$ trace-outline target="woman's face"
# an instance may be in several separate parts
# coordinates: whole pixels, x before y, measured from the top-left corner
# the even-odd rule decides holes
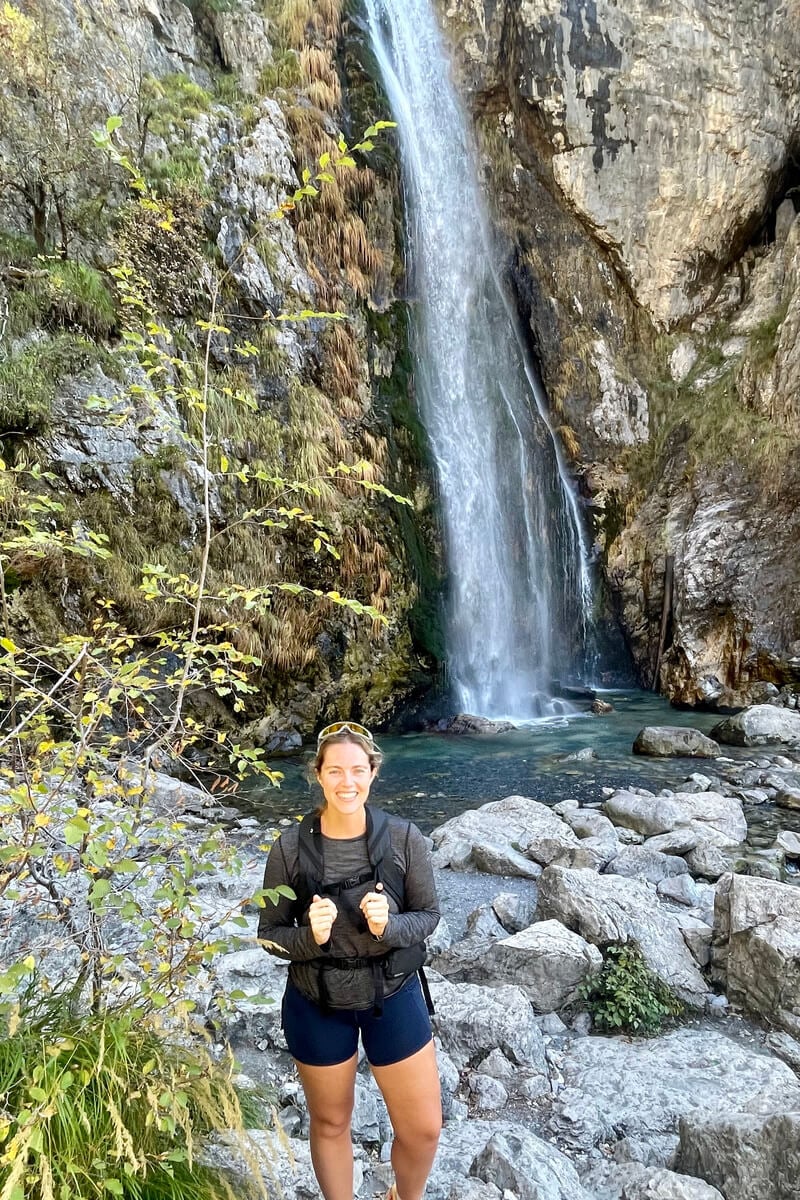
[[[336,813],[343,817],[348,817],[360,812],[366,803],[375,771],[371,766],[368,755],[360,745],[348,742],[337,742],[325,747],[323,760],[317,774],[328,810]]]

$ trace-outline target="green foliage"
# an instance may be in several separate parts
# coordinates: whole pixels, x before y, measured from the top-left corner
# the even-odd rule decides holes
[[[97,363],[107,365],[110,356],[92,342],[73,334],[64,333],[52,338],[45,338],[29,345],[6,359],[0,359],[0,436],[11,434],[33,436],[47,431],[52,423],[54,391],[59,382],[67,376],[81,374]]]
[[[259,78],[258,87],[259,94],[266,97],[271,97],[277,90],[288,90],[300,87],[302,80],[302,75],[298,53],[292,49],[277,49],[273,55],[272,61],[263,67]]]
[[[663,370],[648,382],[652,430],[649,442],[628,452],[628,464],[633,481],[643,489],[649,489],[662,472],[666,457],[683,452],[689,473],[701,466],[717,467],[735,461],[763,482],[780,475],[782,463],[794,445],[793,439],[765,414],[750,406],[742,392],[743,372],[755,373],[756,380],[770,368],[774,358],[778,335],[785,313],[781,310],[752,330],[743,354],[726,357],[722,346],[730,337],[730,327],[722,322],[709,334],[706,346],[688,375],[678,383],[671,378],[668,361],[673,345],[671,339],[661,339],[655,351]]]
[[[148,75],[143,82],[141,102],[142,112],[141,123],[146,132],[142,140],[142,149],[146,150],[148,136],[152,134],[164,140],[167,146],[167,152],[144,153],[144,164],[155,190],[162,195],[172,195],[188,187],[205,196],[208,190],[199,149],[195,121],[210,111],[213,101],[212,95],[181,72],[157,78]]]
[[[384,625],[387,619],[373,603],[342,593],[328,564],[340,564],[340,554],[324,511],[329,490],[354,495],[360,490],[396,500],[367,463],[348,454],[341,428],[322,393],[297,387],[291,398],[308,436],[324,440],[317,423],[327,424],[325,454],[307,464],[318,474],[293,480],[253,453],[248,436],[265,419],[264,437],[274,437],[274,422],[263,418],[241,365],[258,361],[262,352],[245,332],[237,335],[218,310],[222,281],[209,270],[206,313],[191,322],[191,338],[166,319],[158,288],[127,254],[113,270],[126,327],[121,332],[124,354],[140,368],[117,398],[90,397],[85,404],[93,422],[168,427],[171,439],[152,469],[134,468],[137,514],[153,536],[173,545],[179,525],[171,499],[161,489],[160,469],[179,470],[190,457],[196,472],[185,568],[171,559],[146,557],[147,542],[132,536],[102,492],[78,502],[57,478],[21,458],[0,463],[0,831],[0,895],[57,921],[61,946],[78,958],[75,1000],[88,996],[97,1014],[120,987],[134,983],[141,1011],[187,1012],[186,984],[247,935],[243,904],[274,902],[275,892],[235,897],[228,912],[208,915],[199,895],[209,870],[239,877],[242,864],[220,829],[210,829],[196,846],[178,818],[158,812],[153,761],[160,755],[189,764],[189,755],[210,752],[226,771],[225,788],[252,773],[278,783],[261,750],[241,746],[231,731],[259,686],[264,663],[247,639],[250,630],[322,629],[332,611]],[[48,575],[64,589],[82,576],[80,633],[61,631],[52,642],[43,642],[29,623],[13,624],[10,592]],[[180,232],[180,209],[155,195],[114,138],[121,119],[111,117],[94,139],[127,174],[150,234],[168,240]],[[99,349],[65,334],[28,347],[5,368],[9,385],[26,354],[36,356],[38,377],[48,383],[89,363]],[[300,580],[283,576],[271,531],[294,535],[307,556],[307,572]],[[114,576],[152,617],[138,623],[97,584]],[[241,576],[242,545],[255,529],[261,534],[254,581]],[[0,995],[15,993],[29,969],[25,957],[0,974]],[[234,488],[242,516],[228,526],[218,519],[218,495]],[[304,321],[342,316],[301,310],[276,319]],[[380,569],[384,560],[363,525],[359,537]],[[210,699],[228,720],[212,727],[206,716]],[[308,176],[290,202],[298,204],[315,191]],[[31,386],[26,390],[29,426],[35,416]],[[292,663],[291,639],[278,649]],[[320,168],[318,176],[338,168],[326,161]],[[347,171],[347,145],[339,153]],[[247,417],[237,428],[232,413]]]
[[[649,969],[638,947],[632,943],[611,945],[606,948],[604,965],[599,972],[583,981],[577,992],[585,1001],[598,1030],[650,1036],[658,1033],[666,1021],[681,1016],[684,1005],[665,984]]]
[[[115,299],[102,274],[90,266],[73,261],[41,257],[28,269],[13,280],[16,286],[10,297],[10,332],[17,337],[34,328],[80,328],[94,338],[108,337],[117,326],[117,313]]]
[[[244,1133],[241,1107],[231,1080],[232,1062],[216,1062],[200,1043],[182,1044],[143,1011],[129,1005],[93,1016],[75,1015],[67,995],[33,999],[31,987],[21,1005],[8,1006],[0,1021],[0,1193],[11,1200],[52,1200],[67,1196],[74,1200],[107,1200],[111,1197],[169,1200],[234,1200],[234,1191],[222,1173],[197,1162],[202,1140],[211,1130],[229,1130],[228,1138],[251,1168],[249,1194],[265,1195],[255,1150]]]

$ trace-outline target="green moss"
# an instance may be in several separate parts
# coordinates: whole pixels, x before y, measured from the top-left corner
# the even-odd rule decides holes
[[[722,347],[731,334],[728,323],[720,323],[711,331],[694,367],[680,383],[670,378],[669,361],[675,339],[660,337],[656,343],[651,363],[656,367],[647,383],[650,403],[650,442],[629,452],[627,463],[634,483],[648,491],[662,473],[666,457],[682,451],[689,472],[700,466],[718,466],[731,461],[739,462],[757,478],[774,474],[793,445],[791,439],[763,414],[748,406],[738,391],[743,359],[763,375],[774,359],[779,329],[786,312],[781,310],[752,330],[744,356],[726,357]]]
[[[158,79],[148,75],[143,84],[144,102],[148,119],[148,132],[164,139],[168,147],[167,154],[145,154],[145,173],[161,194],[170,194],[188,185],[205,195],[207,187],[193,123],[201,116],[211,110],[213,95],[181,73],[176,73]]]
[[[441,598],[443,585],[437,514],[430,491],[419,486],[419,479],[433,479],[435,471],[428,438],[414,401],[413,364],[409,341],[410,333],[410,315],[406,305],[396,304],[383,313],[369,312],[370,337],[382,345],[389,345],[395,348],[394,368],[390,377],[379,379],[376,407],[384,409],[386,422],[390,430],[389,442],[390,460],[395,464],[402,461],[406,466],[395,487],[400,494],[417,495],[414,510],[404,505],[398,506],[395,515],[418,593],[407,615],[415,646],[439,661],[444,661],[445,647]]]
[[[9,332],[16,338],[36,328],[80,328],[93,337],[108,337],[117,326],[117,313],[114,295],[101,272],[83,263],[37,255],[32,240],[13,234],[0,235],[0,264],[5,263],[23,272],[18,278],[11,276],[9,294]]]
[[[299,57],[296,51],[292,49],[277,49],[273,55],[272,61],[263,68],[260,74],[258,84],[258,92],[260,96],[271,97],[277,90],[289,90],[301,87],[302,79]]]
[[[94,365],[109,366],[114,362],[113,356],[97,345],[73,334],[64,333],[57,337],[35,342],[5,360],[0,360],[0,436],[13,435],[33,436],[48,431],[53,421],[53,404],[57,385],[63,378],[82,374]]]

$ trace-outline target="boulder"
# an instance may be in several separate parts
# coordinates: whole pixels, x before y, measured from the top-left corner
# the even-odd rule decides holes
[[[623,848],[609,863],[606,868],[606,873],[632,878],[638,878],[658,886],[664,880],[688,874],[688,868],[684,860],[679,856],[666,854],[643,846],[629,846]]]
[[[486,951],[486,966],[491,976],[504,982],[515,983],[524,991],[537,1011],[543,1013],[555,1011],[575,999],[577,987],[585,978],[602,967],[602,956],[596,948],[555,920],[537,922],[519,933],[494,943]]]
[[[781,744],[796,745],[800,744],[800,713],[793,710],[761,703],[725,719],[712,729],[712,737],[725,744],[743,746],[755,746],[771,744]]]
[[[601,875],[554,866],[544,870],[540,882],[537,915],[540,920],[555,919],[581,935],[586,941],[601,947],[614,943],[636,942],[650,969],[688,1005],[699,1008],[704,1005],[707,987],[692,955],[686,944],[676,917],[660,904],[655,893],[642,882],[618,876]]]
[[[800,888],[766,879],[730,874],[723,878],[716,891],[713,962],[715,977],[724,987],[730,999],[795,1036],[800,1035]]]
[[[527,898],[513,892],[503,892],[497,894],[492,901],[492,907],[497,918],[507,932],[514,933],[518,932],[530,925],[532,920],[533,907]]]
[[[435,866],[457,869],[479,869],[495,874],[537,878],[542,868],[522,852],[523,847],[539,838],[567,848],[578,844],[578,840],[568,825],[548,807],[532,799],[520,796],[510,796],[458,814],[432,832]]]
[[[481,1059],[494,1048],[499,1047],[512,1062],[522,1066],[536,1066],[543,1074],[547,1073],[542,1032],[538,1026],[529,1000],[520,988],[511,985],[492,988],[462,983],[455,985],[431,972],[428,980],[436,1012],[432,1023],[444,1049],[460,1070]]]
[[[500,1186],[506,1196],[509,1192],[523,1200],[591,1200],[581,1185],[576,1169],[569,1159],[554,1146],[521,1127],[497,1130],[472,1164],[471,1170],[477,1177]]]
[[[715,1117],[721,1113],[749,1113],[763,1116],[798,1110],[800,1083],[787,1065],[719,1031],[706,1028],[682,1028],[649,1040],[589,1037],[571,1041],[561,1059],[563,1086],[555,1099],[547,1127],[565,1144],[582,1151],[617,1139],[620,1131],[648,1146],[677,1133],[681,1117]],[[683,1164],[678,1169],[694,1173]],[[673,1165],[666,1160],[657,1165]]]
[[[462,735],[473,735],[490,736],[512,731],[517,727],[512,723],[507,721],[492,720],[488,718],[466,713],[462,713],[455,716],[446,729],[448,733]]]
[[[473,936],[455,944],[435,960],[435,968],[449,980],[493,986],[511,984],[523,990],[536,1010],[541,1013],[552,1012],[575,999],[577,987],[584,978],[602,966],[602,956],[598,950],[557,921],[545,921],[533,925],[510,937],[494,940]]]
[[[720,749],[717,743],[697,729],[669,726],[650,726],[642,729],[637,736],[633,744],[633,754],[661,757],[681,756],[688,757],[714,758],[719,756]]]
[[[679,1169],[698,1175],[720,1189],[727,1200],[796,1200],[800,1191],[800,1108],[793,1112],[776,1112],[770,1115],[732,1114],[688,1114],[680,1123]]]
[[[426,1200],[499,1200],[502,1192],[512,1191],[523,1200],[594,1200],[581,1186],[575,1166],[553,1145],[536,1136],[523,1126],[506,1121],[471,1120],[444,1126],[438,1150],[426,1188]]]
[[[699,1179],[663,1168],[651,1168],[639,1162],[611,1162],[605,1161],[598,1164],[582,1179],[584,1186],[596,1200],[726,1200],[717,1189]]]
[[[625,826],[649,837],[687,828],[699,834],[699,841],[711,840],[718,844],[737,845],[746,838],[747,825],[740,800],[714,792],[686,793],[677,792],[652,798],[630,791],[623,790],[617,792],[604,803],[604,810],[615,825]]]

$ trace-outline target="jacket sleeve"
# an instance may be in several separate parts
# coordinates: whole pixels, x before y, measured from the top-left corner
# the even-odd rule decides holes
[[[407,947],[423,941],[435,930],[440,918],[440,910],[427,843],[418,828],[412,824],[408,835],[405,879],[405,910],[401,913],[391,913],[381,941],[389,949]]]
[[[258,927],[258,939],[267,951],[281,958],[296,961],[308,961],[324,955],[325,951],[315,942],[309,924],[295,924],[293,913],[295,901],[282,896],[275,905],[268,897],[264,897],[264,907],[260,912]],[[288,866],[283,844],[283,837],[279,837],[274,843],[267,858],[263,887],[273,889],[282,884],[293,887],[292,872]]]

